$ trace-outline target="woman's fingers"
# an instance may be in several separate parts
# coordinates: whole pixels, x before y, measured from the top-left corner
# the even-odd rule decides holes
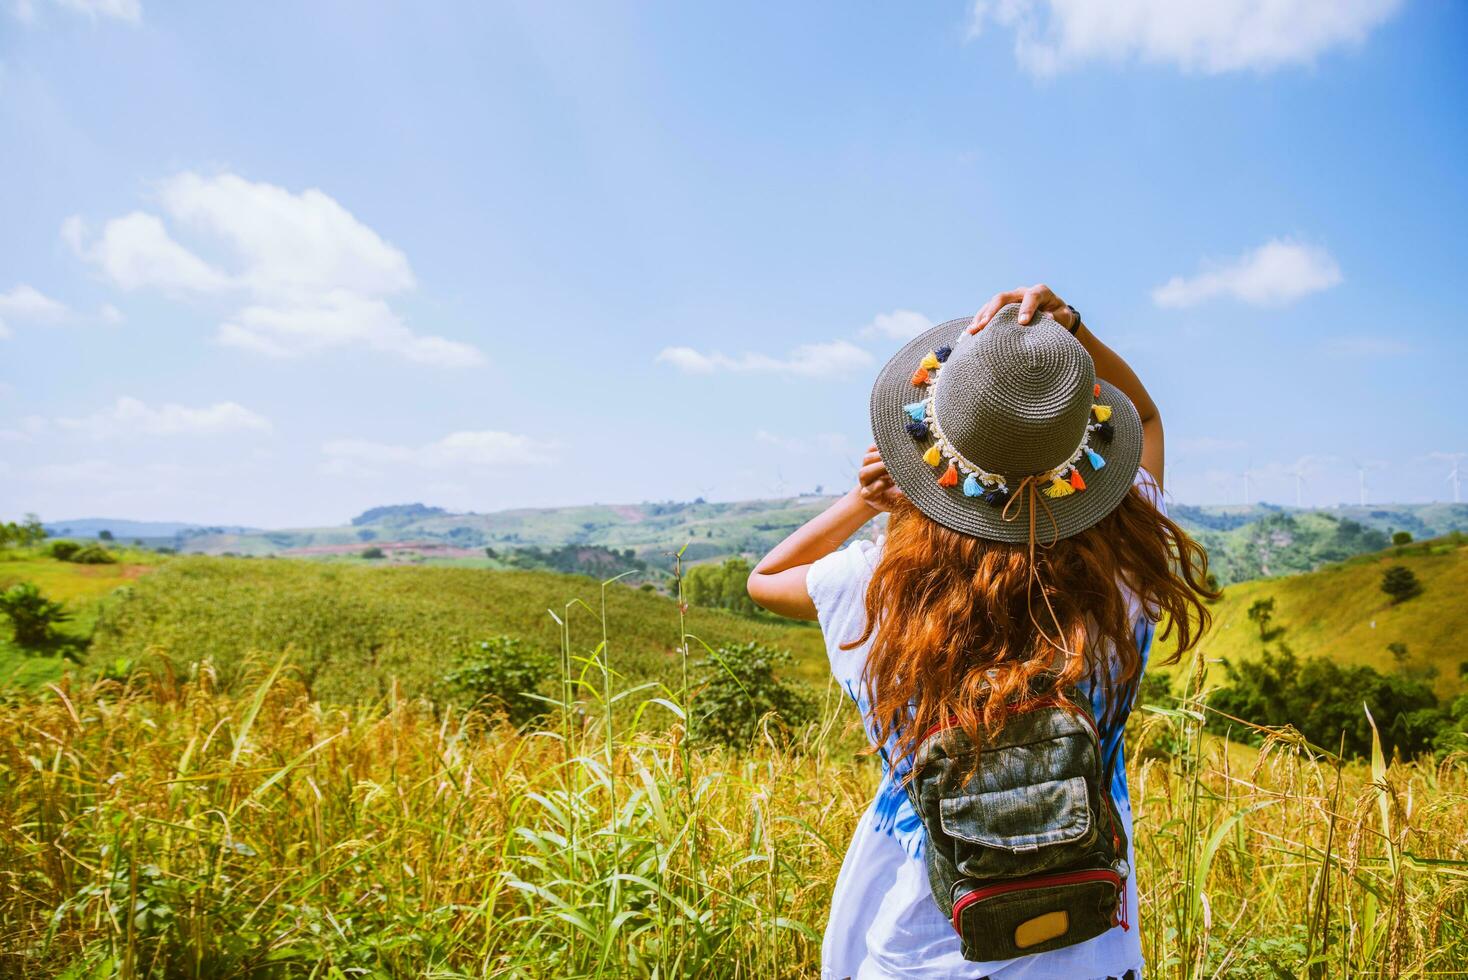
[[[1037,310],[1047,310],[1058,301],[1054,293],[1045,284],[1038,284],[1025,291],[1021,303],[1017,319],[1020,324],[1028,324]]]
[[[975,317],[968,329],[968,333],[973,334],[978,332],[984,328],[1001,308],[1012,303],[1021,301],[1025,294],[1024,290],[1016,289],[995,294],[984,306]]]
[[[861,468],[858,475],[859,483],[865,487],[882,478],[887,478],[887,470],[885,464],[879,460],[877,462],[869,463]]]

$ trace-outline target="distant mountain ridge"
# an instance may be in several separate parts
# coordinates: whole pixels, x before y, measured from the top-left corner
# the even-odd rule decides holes
[[[719,560],[736,554],[756,559],[788,533],[828,505],[834,497],[798,497],[713,503],[702,501],[537,508],[458,514],[417,502],[371,508],[341,526],[275,530],[94,519],[48,523],[54,534],[69,527],[71,536],[94,536],[105,527],[120,539],[140,537],[153,542],[165,537],[181,551],[251,555],[346,556],[374,543],[418,546],[424,559],[477,560],[491,547],[499,554],[534,548],[550,550],[574,546],[606,548],[659,568],[669,566],[671,554],[682,548],[685,562]],[[1392,531],[1407,530],[1418,540],[1468,529],[1468,504],[1427,503],[1296,509],[1270,505],[1171,505],[1170,514],[1209,550],[1213,570],[1222,583],[1301,572],[1387,546]]]
[[[43,522],[48,536],[77,538],[96,537],[103,531],[108,531],[118,540],[171,538],[189,534],[256,533],[259,529],[241,525],[205,525],[183,522],[157,521],[141,521],[117,518],[78,518],[65,521]]]

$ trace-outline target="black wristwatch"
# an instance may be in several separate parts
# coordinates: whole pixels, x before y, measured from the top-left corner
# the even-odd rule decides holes
[[[1074,336],[1078,335],[1078,331],[1082,325],[1081,313],[1073,306],[1067,303],[1066,307],[1070,312],[1074,318],[1074,322],[1072,326],[1068,328],[1070,333]]]

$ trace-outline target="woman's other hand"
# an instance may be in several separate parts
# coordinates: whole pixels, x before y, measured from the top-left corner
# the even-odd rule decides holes
[[[903,495],[893,482],[875,444],[865,453],[858,476],[858,494],[865,503],[874,510],[880,512],[889,512]]]
[[[1038,284],[1027,288],[1018,288],[996,294],[978,311],[968,329],[968,333],[974,334],[982,330],[1001,308],[1012,303],[1020,303],[1018,318],[1019,324],[1029,324],[1036,312],[1047,313],[1067,329],[1074,329],[1076,317],[1068,305],[1046,285]]]

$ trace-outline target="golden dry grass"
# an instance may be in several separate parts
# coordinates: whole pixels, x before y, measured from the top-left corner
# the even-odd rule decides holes
[[[636,706],[618,701],[609,738],[606,706],[587,688],[574,711],[538,731],[514,732],[498,721],[392,697],[352,708],[310,701],[288,673],[257,666],[253,689],[237,697],[215,692],[207,665],[187,682],[158,676],[12,696],[0,711],[0,972],[15,976],[185,976],[804,977],[816,975],[826,904],[849,836],[876,783],[872,760],[854,756],[847,708],[833,696],[822,721],[786,744],[766,743],[739,753],[680,744],[676,732],[639,731],[630,724]],[[1454,765],[1335,769],[1282,737],[1243,755],[1198,735],[1187,710],[1149,716],[1135,740],[1154,745],[1157,725],[1189,749],[1173,757],[1132,762],[1145,952],[1157,976],[1446,976],[1468,964],[1468,771]]]

